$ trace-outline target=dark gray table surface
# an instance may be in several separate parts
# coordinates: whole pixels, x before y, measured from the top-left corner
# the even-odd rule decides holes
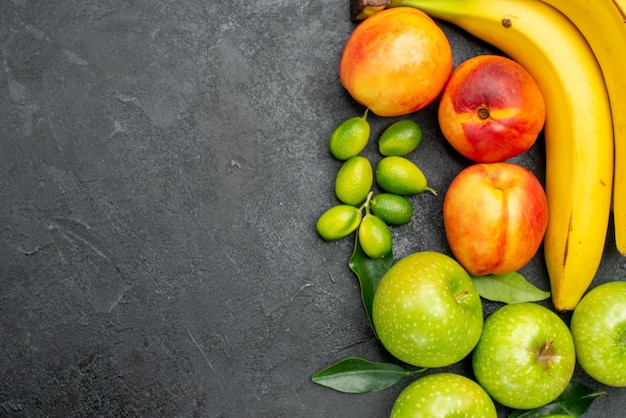
[[[336,202],[332,187],[339,164],[327,152],[327,137],[338,123],[363,111],[341,87],[338,77],[339,53],[355,25],[348,19],[348,0],[132,0],[0,0],[0,417],[385,417],[407,380],[383,392],[349,396],[311,383],[311,374],[347,356],[393,362],[372,335],[361,302],[357,278],[347,269],[353,241],[324,242],[315,234],[316,217]],[[446,186],[468,162],[456,155],[438,133],[435,105],[409,116],[423,125],[424,141],[410,157],[423,169],[438,194],[411,197],[416,212],[410,224],[393,229],[396,258],[421,250],[449,252],[443,232],[441,209]],[[626,409],[626,390],[603,388],[578,369],[573,379],[609,393],[595,404],[588,417],[617,417]],[[441,22],[452,43],[455,65],[474,55],[498,51]],[[626,261],[616,253],[610,228],[605,257],[594,285],[606,280],[626,280]],[[543,182],[543,143],[541,138],[531,151],[513,160],[533,170]],[[549,285],[540,253],[521,271],[530,281],[547,290]],[[370,116],[373,140],[363,154],[377,161],[375,138],[392,120]],[[469,374],[472,367],[464,361],[445,370]],[[498,305],[484,303],[487,314]]]

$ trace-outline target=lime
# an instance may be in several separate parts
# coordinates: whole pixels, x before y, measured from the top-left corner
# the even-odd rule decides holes
[[[367,111],[361,116],[353,117],[344,121],[338,125],[330,135],[328,146],[331,153],[334,157],[340,160],[346,160],[359,154],[366,146],[370,136],[370,126],[367,120]]]
[[[337,240],[345,237],[357,229],[361,221],[362,217],[361,211],[354,206],[346,205],[336,205],[323,213],[318,219],[316,226],[317,232],[324,240],[331,241]]]
[[[388,193],[382,193],[373,197],[370,202],[370,207],[373,213],[389,225],[402,225],[409,222],[413,213],[413,205],[404,197],[396,194]]]
[[[407,154],[416,149],[421,142],[422,138],[422,131],[420,125],[410,119],[397,121],[384,130],[379,139],[379,152],[385,156],[402,156]]]
[[[420,169],[411,161],[404,157],[398,156],[388,156],[381,159],[377,165],[376,174],[376,179],[380,187],[388,192],[400,195],[410,195],[429,191],[436,195],[436,191],[428,187],[426,178]]]
[[[392,247],[392,235],[388,226],[381,219],[376,216],[368,213],[362,220],[358,232],[359,243],[365,254],[371,258],[381,258],[391,253]]]
[[[343,203],[350,205],[357,205],[365,200],[373,184],[373,171],[372,166],[367,158],[360,156],[354,156],[345,161],[338,172],[335,183],[335,192],[338,199]]]

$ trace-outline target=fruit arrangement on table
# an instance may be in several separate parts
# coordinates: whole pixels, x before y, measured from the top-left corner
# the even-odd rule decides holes
[[[350,18],[357,23],[342,52],[339,68],[340,83],[357,103],[365,107],[364,113],[339,123],[328,139],[329,154],[342,163],[334,181],[338,203],[320,215],[315,226],[320,237],[330,242],[354,235],[356,245],[348,266],[360,280],[363,305],[375,337],[401,365],[349,357],[312,375],[313,382],[342,392],[361,393],[383,390],[403,379],[437,368],[407,385],[390,408],[392,417],[427,416],[497,416],[496,403],[515,410],[510,416],[582,416],[603,393],[571,381],[577,364],[593,379],[607,386],[626,387],[626,282],[618,279],[590,288],[602,260],[612,210],[616,249],[626,256],[626,76],[626,1],[602,0],[592,3],[580,0],[350,0]],[[423,142],[421,127],[408,116],[437,103],[437,122],[450,147],[472,163],[458,173],[446,189],[442,210],[445,232],[451,255],[425,249],[395,261],[391,228],[410,223],[414,211],[408,196],[437,194],[410,155]],[[502,55],[477,55],[453,68],[452,48],[436,20],[446,21],[502,51]],[[545,142],[545,185],[530,171],[508,160],[529,151],[541,133]],[[375,166],[361,154],[371,138],[369,116],[404,118],[391,123],[377,139],[381,157]],[[541,291],[518,272],[542,249],[551,291]],[[444,368],[470,357],[473,377],[448,372]],[[481,299],[501,302],[500,308],[485,316]],[[568,325],[558,313],[573,312]],[[551,297],[552,309],[537,303]]]

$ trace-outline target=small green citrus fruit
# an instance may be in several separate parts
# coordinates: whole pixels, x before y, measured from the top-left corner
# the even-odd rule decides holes
[[[367,120],[367,109],[362,116],[353,117],[344,121],[338,125],[330,135],[328,146],[331,154],[336,158],[340,160],[346,160],[359,154],[366,146],[370,136],[370,126]]]
[[[372,198],[370,202],[370,207],[373,213],[389,225],[402,225],[409,222],[413,213],[413,205],[405,197],[390,193],[380,193]]]
[[[362,215],[360,210],[353,206],[347,205],[336,205],[323,213],[318,219],[316,226],[317,232],[324,240],[331,241],[337,240],[347,236],[358,228],[362,219]]]
[[[389,228],[381,219],[376,216],[368,213],[363,219],[359,227],[358,234],[359,242],[365,254],[371,258],[381,258],[390,253],[392,249],[392,235]]]
[[[337,175],[335,183],[335,192],[338,199],[342,202],[349,205],[357,205],[365,200],[373,184],[373,171],[372,166],[367,158],[360,156],[354,156],[343,163]]]
[[[421,142],[422,138],[422,130],[419,124],[409,119],[405,119],[394,123],[384,130],[379,139],[379,152],[385,156],[402,156],[407,154],[416,149]]]
[[[388,156],[380,160],[377,166],[376,173],[376,179],[379,186],[388,192],[400,195],[411,195],[429,191],[436,195],[436,191],[427,186],[427,180],[422,171],[411,161],[405,157],[395,156]]]

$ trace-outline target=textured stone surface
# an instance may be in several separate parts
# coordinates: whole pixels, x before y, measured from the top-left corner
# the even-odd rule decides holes
[[[348,2],[333,0],[132,0],[2,0],[0,8],[0,416],[337,417],[385,417],[405,382],[378,394],[344,395],[311,383],[310,375],[347,355],[392,362],[373,337],[361,305],[358,283],[348,268],[352,240],[327,243],[317,237],[314,227],[316,217],[335,202],[333,180],[339,165],[326,151],[327,136],[340,121],[363,112],[341,88],[336,72],[342,47],[354,26],[348,19]],[[425,249],[447,252],[440,211],[446,186],[466,163],[441,140],[433,106],[409,117],[423,124],[424,141],[411,157],[423,169],[438,194],[411,197],[416,212],[411,223],[393,230],[397,257]],[[453,44],[455,63],[491,49],[442,23]],[[595,405],[590,417],[609,416],[626,405],[625,392],[614,389]],[[610,237],[600,279],[624,278],[626,264],[617,255]],[[517,161],[543,178],[542,142]],[[523,270],[529,279],[545,290],[549,287],[540,255]],[[371,116],[374,138],[391,122]],[[463,362],[448,369],[469,375],[470,364]],[[379,158],[373,141],[364,153],[374,161]],[[605,390],[578,371],[575,379]],[[486,303],[487,313],[498,306]]]

